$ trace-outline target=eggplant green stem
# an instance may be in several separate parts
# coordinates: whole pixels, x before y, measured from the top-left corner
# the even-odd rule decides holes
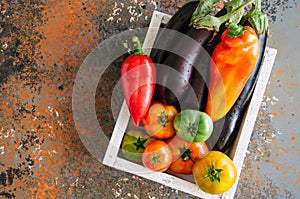
[[[255,6],[256,4],[255,9],[255,10],[260,11],[261,11],[261,0],[255,0]]]
[[[209,15],[202,16],[194,15],[191,20],[191,24],[192,24],[194,28],[198,29],[203,28],[211,31],[215,31],[218,32],[221,25],[226,22],[228,21],[230,22],[231,21],[238,16],[241,15],[241,10],[242,12],[244,8],[254,3],[254,0],[249,0],[251,1],[246,2],[235,8],[227,12],[228,13],[222,16],[218,17],[217,17]],[[237,1],[236,3],[235,1],[235,5],[239,5],[237,4],[241,1]],[[239,22],[234,22],[237,23]]]
[[[241,5],[235,9],[228,13],[220,17],[219,16],[219,20],[221,21],[221,24],[226,22],[227,21],[232,17],[235,15],[241,10],[253,3],[254,3],[254,0],[250,0],[252,1],[249,1]]]
[[[254,5],[252,9],[244,18],[245,21],[248,21],[255,30],[257,34],[261,34],[268,30],[269,23],[268,22],[268,18],[266,14],[261,11],[261,0],[255,0]]]
[[[144,53],[142,49],[142,47],[140,41],[137,36],[134,36],[132,39],[133,42],[135,43],[137,48],[134,54],[135,55],[144,55]]]

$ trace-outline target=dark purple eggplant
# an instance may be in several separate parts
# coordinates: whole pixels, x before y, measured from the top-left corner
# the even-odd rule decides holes
[[[177,41],[176,42],[177,37],[172,37],[169,30],[172,30],[177,31],[181,33],[185,33],[189,28],[189,23],[192,16],[199,3],[199,1],[193,1],[186,4],[182,7],[173,15],[169,21],[165,26],[160,28],[157,36],[152,48],[150,56],[153,62],[156,63],[162,63],[162,62],[166,57],[169,52],[168,50],[162,50],[165,49],[173,49],[173,48]],[[160,49],[155,47],[160,46]]]
[[[220,27],[219,33],[213,36],[213,38],[204,48],[206,52],[202,52],[199,56],[200,56],[199,60],[201,60],[199,63],[194,66],[194,70],[192,76],[191,86],[189,89],[187,96],[192,95],[190,94],[195,95],[196,99],[194,98],[187,97],[183,98],[181,102],[184,106],[186,108],[192,109],[196,109],[201,111],[205,111],[207,100],[208,92],[209,76],[211,59],[211,55],[215,47],[219,42],[221,37],[221,33],[226,29],[225,24],[222,24]],[[223,9],[215,15],[218,17],[221,16],[225,14],[226,14],[226,9]]]
[[[258,59],[256,65],[252,74],[246,84],[239,97],[233,106],[227,114],[222,118],[214,123],[214,129],[211,137],[207,140],[207,144],[214,149],[222,152],[226,152],[232,146],[236,139],[238,133],[247,108],[252,96],[255,87],[257,82],[257,78],[263,61],[263,57],[265,52],[267,40],[267,32],[258,35],[259,40],[260,44],[260,51]]]
[[[195,67],[200,68],[200,58],[204,50],[203,46],[205,46],[212,39],[214,32],[206,29],[196,29],[192,27],[184,34],[194,40],[179,39],[176,45],[172,50],[177,53],[169,53],[165,59],[161,64],[169,67],[157,67],[157,80],[160,84],[157,85],[156,89],[158,95],[162,101],[168,104],[177,106],[181,103],[179,103],[187,92],[190,87],[193,72]],[[170,75],[165,74],[170,74],[170,70],[174,70],[178,72],[178,76]],[[207,72],[204,73],[207,74]]]
[[[205,48],[207,45],[213,38],[216,31],[204,29],[197,29],[192,26],[191,25],[183,35],[175,35],[176,41],[172,51],[159,63],[169,67],[157,67],[157,81],[156,92],[159,97],[159,99],[165,103],[176,106],[180,110],[183,108],[195,108],[200,109],[205,107],[207,92],[207,78],[209,75],[209,65],[207,64],[210,60]],[[225,8],[215,15],[220,16],[226,13]],[[196,95],[196,104],[195,102],[195,97],[187,98],[189,92]],[[168,75],[172,69],[176,71],[178,75]],[[191,87],[192,81],[196,82],[198,83]]]

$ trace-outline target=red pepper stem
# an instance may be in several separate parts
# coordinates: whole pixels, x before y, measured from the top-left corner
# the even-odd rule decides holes
[[[141,44],[137,36],[134,36],[132,39],[132,40],[136,45],[137,48],[134,54],[135,55],[144,55],[144,53],[142,49]]]

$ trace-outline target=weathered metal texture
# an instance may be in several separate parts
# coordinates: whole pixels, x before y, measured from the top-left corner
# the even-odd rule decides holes
[[[91,155],[82,144],[76,131],[72,116],[72,88],[77,71],[86,56],[97,44],[115,34],[131,28],[147,27],[154,9],[173,15],[176,10],[184,2],[150,0],[134,1],[116,1],[104,0],[94,1],[76,0],[70,1],[54,0],[40,1],[36,0],[14,1],[2,0],[0,10],[0,160],[0,196],[6,198],[194,198],[188,195],[147,180],[104,166]],[[263,7],[271,21],[271,35],[268,45],[278,49],[278,54],[257,120],[236,195],[237,198],[300,198],[299,156],[300,152],[298,113],[299,101],[299,64],[296,56],[300,50],[298,45],[299,25],[299,6],[297,1],[269,1],[263,1]],[[112,131],[114,123],[113,114],[119,111],[119,106],[111,110],[111,98],[109,94],[118,80],[119,68],[116,66],[109,69],[105,78],[99,84],[99,90],[96,97],[96,112],[103,129],[108,133]]]

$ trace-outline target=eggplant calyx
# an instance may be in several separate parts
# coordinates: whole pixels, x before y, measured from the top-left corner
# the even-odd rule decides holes
[[[228,10],[226,14],[222,16],[218,17],[213,16],[209,15],[203,16],[196,16],[193,18],[192,19],[191,24],[192,24],[194,28],[198,29],[202,28],[206,29],[210,31],[214,31],[218,32],[221,25],[226,22],[229,21],[229,22],[233,21],[237,24],[237,20],[236,19],[240,20],[242,17],[244,13],[245,12],[242,12],[246,7],[254,3],[254,0],[250,0],[250,1],[244,3],[240,5],[239,6],[240,1],[233,2],[231,3],[232,9]]]
[[[261,0],[255,0],[255,2],[252,8],[246,16],[245,14],[244,20],[247,20],[255,30],[257,34],[263,34],[266,30],[267,32],[269,24],[267,15],[261,11]]]

